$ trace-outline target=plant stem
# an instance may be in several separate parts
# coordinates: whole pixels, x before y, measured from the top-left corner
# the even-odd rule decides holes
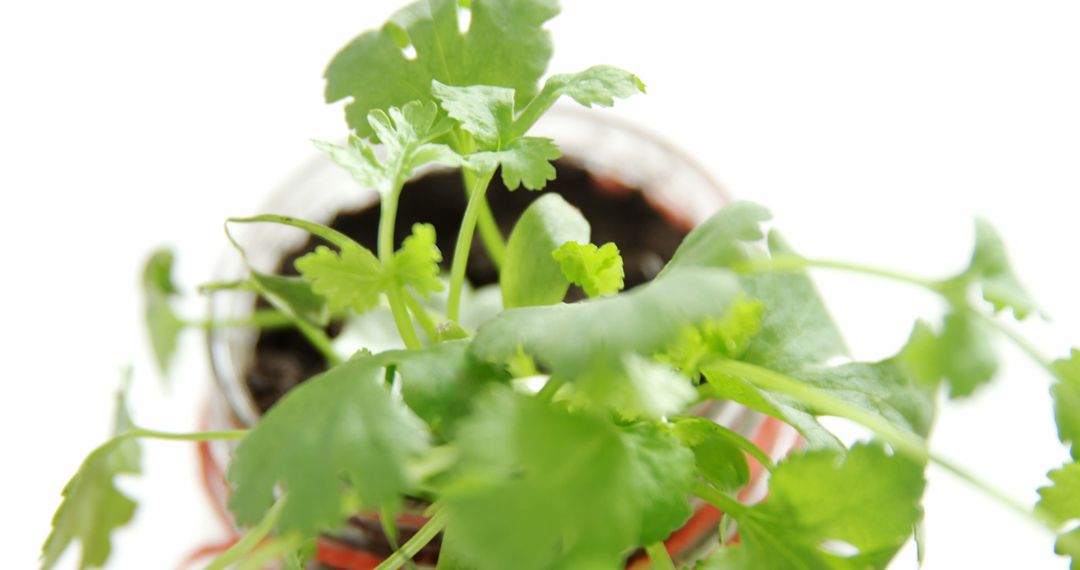
[[[911,432],[898,427],[882,417],[852,405],[829,394],[793,378],[766,368],[738,361],[724,359],[711,365],[710,369],[745,380],[759,388],[767,391],[785,394],[814,409],[817,415],[829,415],[847,418],[866,427],[895,448],[900,453],[922,463],[928,460],[929,456],[923,439]]]
[[[704,482],[696,481],[692,494],[704,500],[725,513],[736,517],[744,515],[747,511],[747,507],[733,498],[715,489]]]
[[[497,271],[501,269],[505,255],[505,241],[499,229],[486,197],[481,201],[478,222],[478,229],[481,242]],[[475,171],[466,168],[462,170],[462,176],[467,196],[471,198],[471,189],[475,188],[477,175]]]
[[[538,401],[545,402],[551,402],[559,390],[567,382],[564,378],[557,376],[551,376],[536,394],[535,397]]]
[[[418,322],[428,337],[431,344],[435,342],[438,334],[437,325],[426,309],[415,296],[405,290],[404,295],[404,299],[407,306],[414,319]]]
[[[255,279],[248,279],[252,290],[282,312],[290,316],[297,328],[324,357],[329,365],[333,366],[340,363],[341,359],[333,349],[331,340],[324,330],[311,324],[291,310],[289,306],[272,295]],[[253,273],[247,258],[246,252],[232,234],[229,227],[229,223],[250,223],[263,222],[284,224],[306,230],[340,247],[344,247],[346,243],[355,243],[344,234],[317,224],[283,216],[271,215],[262,215],[249,218],[231,218],[226,221],[224,228],[227,238],[240,254]]]
[[[649,557],[653,570],[677,570],[663,542],[658,542],[646,546],[645,550]]]
[[[459,317],[461,296],[469,252],[481,206],[484,202],[486,190],[494,174],[494,170],[488,170],[477,175],[474,186],[470,192],[469,200],[466,209],[455,247],[451,270],[451,277],[448,301],[448,319],[457,323]]]
[[[275,223],[289,226],[304,230],[340,248],[356,244],[356,242],[344,234],[326,226],[319,224],[287,216],[265,214],[243,218],[229,218],[226,222],[226,229],[228,223]]]
[[[907,283],[926,288],[941,293],[943,289],[939,282],[888,269],[842,261],[821,259],[812,259],[791,255],[782,255],[767,259],[761,259],[747,260],[736,263],[732,268],[737,272],[747,274],[762,273],[778,271],[792,271],[809,268],[833,269],[864,274]]]
[[[796,256],[781,256],[768,260],[751,260],[738,263],[733,267],[737,272],[750,274],[774,271],[783,271],[814,267],[843,270],[908,283],[928,289],[943,296],[951,304],[957,303],[951,296],[947,282],[929,280],[890,270],[839,261],[807,259]],[[1052,360],[1044,355],[1042,351],[1018,332],[996,319],[982,312],[972,310],[972,314],[976,315],[992,328],[1007,338],[1034,361],[1053,376],[1058,377],[1052,366]]]
[[[716,363],[712,369],[744,380],[764,390],[783,394],[793,398],[814,409],[817,415],[829,415],[849,419],[871,430],[874,434],[894,448],[897,452],[921,463],[931,461],[970,484],[1001,504],[1046,528],[1050,528],[1029,509],[1021,503],[949,460],[930,452],[926,442],[923,438],[880,417],[788,376],[759,366],[732,360],[724,360]]]
[[[208,330],[227,328],[246,328],[271,329],[283,328],[293,326],[293,318],[286,314],[275,309],[259,309],[246,318],[234,319],[190,321],[185,322],[186,326],[202,328]]]
[[[1052,375],[1056,377],[1057,375],[1052,366],[1052,360],[1043,354],[1041,350],[1015,330],[996,319],[977,311],[972,311],[989,326],[1007,338],[1041,367],[1045,369]]]
[[[385,270],[389,270],[392,266],[394,258],[394,234],[396,219],[397,203],[401,188],[398,187],[385,194],[382,198],[377,247],[379,259]],[[404,293],[400,285],[392,279],[386,291],[387,297],[395,323],[407,349],[421,349],[422,345],[411,320],[403,298]]]
[[[377,566],[374,570],[395,570],[399,568],[414,556],[443,530],[446,525],[446,510],[440,510],[433,515],[402,547]]]
[[[181,433],[165,432],[140,428],[136,428],[119,434],[116,438],[133,438],[137,437],[175,441],[203,441],[218,440],[239,439],[245,437],[249,430],[238,430]]]
[[[285,496],[281,496],[269,510],[260,522],[227,550],[209,564],[204,570],[225,570],[231,565],[239,561],[250,552],[254,550],[273,529],[279,518],[285,502]]]

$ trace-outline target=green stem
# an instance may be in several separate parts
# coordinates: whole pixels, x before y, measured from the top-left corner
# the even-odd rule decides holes
[[[435,321],[416,297],[407,291],[404,291],[404,299],[409,310],[413,317],[420,325],[429,339],[431,343],[435,342],[438,334],[437,325]]]
[[[1015,330],[996,319],[992,317],[976,311],[972,311],[989,326],[1007,338],[1041,367],[1045,369],[1052,375],[1056,377],[1057,375],[1052,366],[1052,360],[1043,354],[1041,350]]]
[[[746,506],[734,499],[703,482],[696,482],[692,493],[696,496],[715,506],[718,509],[727,514],[737,517],[747,514],[748,509]]]
[[[237,570],[263,570],[270,562],[281,558],[288,552],[297,548],[298,542],[295,538],[289,539],[283,539],[279,538],[270,541],[260,548],[255,551],[245,560],[234,569]]]
[[[815,410],[815,415],[828,415],[849,419],[869,429],[878,437],[893,447],[897,452],[921,463],[931,461],[980,490],[994,500],[1044,527],[1049,528],[1024,505],[951,461],[930,452],[925,440],[917,435],[892,423],[887,420],[788,376],[759,366],[732,360],[723,360],[716,363],[712,369],[744,380],[764,390],[787,395]]]
[[[562,377],[552,376],[548,380],[540,390],[536,393],[535,397],[542,402],[551,402],[558,391],[566,382]]]
[[[951,474],[973,486],[1016,513],[1028,519],[1036,521],[1039,525],[1047,528],[1053,532],[1054,529],[1038,518],[1026,505],[1012,497],[1007,495],[1000,490],[979,479],[969,472],[948,459],[931,452],[930,458],[934,463]]]
[[[761,464],[767,471],[771,472],[775,470],[775,462],[768,454],[757,445],[742,435],[722,425],[716,424],[719,429],[719,433],[726,439],[738,448],[748,454]]]
[[[377,566],[374,570],[396,570],[413,557],[442,531],[446,525],[446,510],[439,510],[398,550]]]
[[[140,428],[136,428],[119,434],[116,438],[133,438],[137,437],[164,440],[177,441],[199,441],[222,440],[239,439],[247,436],[248,430],[235,430],[200,432],[182,433],[164,432]]]
[[[747,274],[762,273],[778,271],[793,271],[810,268],[833,269],[864,274],[907,283],[926,288],[939,293],[943,293],[943,287],[939,282],[888,269],[841,261],[820,259],[812,259],[791,255],[782,255],[767,259],[757,259],[741,261],[733,265],[733,269],[737,272]]]
[[[202,328],[208,330],[227,328],[244,328],[275,329],[293,326],[293,318],[286,314],[275,309],[258,309],[247,318],[215,320],[185,321],[186,326]]]
[[[253,291],[266,300],[277,309],[290,316],[297,328],[324,357],[329,365],[333,366],[340,363],[341,359],[333,349],[331,340],[324,330],[313,325],[292,311],[288,304],[282,302],[275,296],[270,294],[257,280],[251,279],[249,283]],[[283,216],[265,215],[249,218],[231,218],[226,221],[224,228],[227,238],[240,254],[247,265],[248,263],[246,252],[232,234],[228,223],[245,223],[262,222],[279,223],[304,229],[341,247],[347,242],[351,242],[350,238],[323,226]]]
[[[486,197],[481,201],[477,227],[482,244],[496,269],[501,269],[505,256],[505,241],[499,229]],[[462,176],[467,196],[471,197],[471,189],[475,187],[477,174],[472,169],[462,169]]]
[[[477,176],[470,195],[455,247],[451,270],[451,277],[448,302],[448,319],[455,322],[459,320],[461,296],[469,253],[477,221],[487,188],[494,174],[494,170],[487,170]]]
[[[382,198],[377,247],[379,259],[385,269],[389,270],[392,266],[394,258],[394,234],[398,196],[400,192],[400,186],[385,194]],[[409,349],[419,349],[423,346],[418,337],[407,310],[403,297],[404,293],[400,285],[392,279],[390,284],[387,288],[386,293],[395,323],[405,345]]]
[[[646,546],[645,550],[649,557],[653,570],[677,570],[663,542],[658,542]]]
[[[259,523],[228,549],[208,565],[204,570],[224,570],[239,561],[256,548],[273,529],[281,515],[285,500],[284,495],[275,503]]]
[[[227,290],[240,290],[253,291],[249,279],[242,280],[209,282],[198,286],[197,291],[201,294],[207,294]]]
[[[228,218],[225,224],[232,223],[274,223],[293,227],[304,230],[340,248],[347,248],[350,244],[355,245],[356,242],[341,232],[320,224],[286,216],[266,214],[249,217],[239,218]]]

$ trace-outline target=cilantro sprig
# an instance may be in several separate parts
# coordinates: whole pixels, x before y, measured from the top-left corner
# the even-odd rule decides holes
[[[115,437],[91,453],[67,486],[41,557],[46,570],[76,541],[82,548],[79,568],[101,567],[110,555],[113,531],[130,522],[136,506],[116,480],[140,473],[140,440],[239,439],[228,477],[234,491],[228,507],[247,534],[209,566],[213,569],[260,567],[277,558],[289,568],[302,568],[321,533],[339,531],[357,510],[379,515],[395,551],[377,570],[397,569],[442,533],[440,570],[619,568],[639,549],[660,569],[822,568],[886,568],[921,522],[926,467],[935,463],[1053,533],[1058,553],[1077,559],[1080,554],[1080,470],[1076,463],[1080,438],[1080,352],[1052,360],[1007,324],[1042,312],[1009,263],[1002,239],[987,221],[976,221],[974,250],[966,269],[942,279],[925,279],[890,269],[801,256],[774,230],[764,231],[770,212],[755,203],[733,203],[693,229],[655,280],[626,292],[619,243],[592,244],[588,219],[558,195],[541,193],[521,215],[505,243],[486,203],[486,191],[497,174],[509,190],[541,191],[555,176],[556,143],[528,132],[563,95],[586,107],[605,106],[645,90],[635,75],[606,65],[543,79],[551,53],[550,36],[542,26],[559,11],[555,0],[419,0],[396,12],[382,28],[359,35],[334,58],[326,72],[328,101],[347,99],[346,118],[353,131],[344,144],[314,143],[381,201],[375,252],[330,227],[277,214],[229,219],[225,232],[242,258],[246,255],[234,225],[271,222],[301,229],[326,242],[297,260],[295,278],[252,271],[241,281],[203,285],[204,294],[240,289],[258,295],[271,306],[235,323],[181,317],[170,251],[155,252],[143,271],[145,314],[157,365],[166,372],[185,329],[294,327],[325,357],[327,370],[284,395],[250,431],[173,434],[134,427],[121,398]],[[999,371],[997,345],[1015,343],[1049,373],[1059,440],[1071,449],[1072,461],[1051,471],[1036,509],[1022,504],[933,450],[929,437],[941,398],[960,399],[989,388]],[[853,360],[811,277],[810,270],[849,271],[925,288],[942,297],[941,319],[914,323],[909,339],[889,358],[872,362]],[[446,276],[434,226],[418,222],[406,236],[394,235],[397,210],[409,179],[435,168],[459,168],[469,198]],[[735,402],[798,429],[806,445],[784,457],[774,457],[744,436],[693,412],[715,401]],[[664,541],[691,517],[694,497],[719,507],[740,541],[721,531],[703,559],[672,558]],[[466,297],[465,267],[476,230],[500,272],[497,287]],[[392,522],[406,498],[431,501],[428,522],[400,546]],[[377,350],[330,338],[331,323],[396,335],[391,350]],[[843,417],[867,428],[870,441],[850,444],[829,431],[825,417]],[[769,495],[757,504],[739,499],[756,466],[769,473]],[[466,304],[485,295],[496,305],[468,321]],[[565,303],[572,284],[589,298]],[[460,30],[461,10],[468,10],[471,24]]]

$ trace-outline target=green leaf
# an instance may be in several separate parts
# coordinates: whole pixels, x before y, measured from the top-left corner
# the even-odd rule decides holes
[[[402,395],[407,405],[430,426],[433,432],[445,436],[452,434],[458,423],[472,411],[478,395],[493,383],[505,383],[508,376],[500,370],[478,361],[467,352],[467,343],[451,341],[437,344],[422,350],[403,350],[380,354],[378,358],[387,366],[394,365],[402,378]]]
[[[560,157],[561,152],[551,139],[536,137],[524,137],[514,132],[514,103],[512,90],[482,85],[463,87],[453,87],[434,82],[433,92],[449,115],[461,124],[461,128],[472,135],[480,151],[470,156],[469,161],[477,171],[493,171],[498,165],[502,165],[502,178],[507,189],[512,191],[523,185],[530,190],[540,190],[551,180],[555,179],[555,168],[550,162]]]
[[[675,437],[657,423],[638,423],[622,428],[623,439],[630,453],[633,501],[641,504],[642,527],[635,541],[636,545],[647,545],[667,539],[671,532],[679,528],[689,519],[693,512],[688,499],[696,479],[694,452],[688,449]]]
[[[939,336],[922,323],[917,324],[902,352],[900,358],[909,369],[926,384],[935,385],[943,378],[948,385],[950,398],[956,399],[969,396],[992,379],[997,372],[998,360],[992,343],[991,332],[978,316],[968,309],[957,309],[945,316],[945,324]]]
[[[614,295],[624,287],[623,262],[617,246],[610,241],[599,248],[595,245],[566,242],[551,255],[557,260],[563,273],[569,281],[580,286],[590,298]]]
[[[403,404],[394,400],[384,386],[381,362],[375,358],[360,357],[343,363],[293,389],[268,412],[254,429],[240,442],[227,477],[235,490],[229,506],[240,525],[253,525],[261,519],[274,501],[275,489],[279,483],[290,496],[283,509],[277,529],[284,533],[295,531],[308,538],[321,530],[338,528],[345,519],[347,506],[357,503],[367,509],[397,508],[402,494],[411,488],[412,483],[406,469],[406,462],[426,451],[427,432],[423,424]]]
[[[518,220],[509,238],[503,267],[500,272],[500,283],[504,308],[508,308],[554,304],[564,299],[570,283],[551,254],[565,242],[589,242],[590,227],[588,222],[577,208],[571,205],[558,194],[548,192],[531,203]]]
[[[461,87],[453,87],[436,81],[431,86],[432,93],[449,116],[460,123],[461,128],[473,136],[480,149],[487,150],[500,150],[506,147],[513,139],[510,132],[514,117],[514,89],[485,85],[476,85]]]
[[[125,390],[118,392],[113,438],[90,453],[63,490],[63,499],[52,520],[52,529],[42,548],[42,570],[52,569],[73,541],[79,541],[82,550],[78,565],[79,569],[103,567],[111,554],[111,537],[114,531],[131,522],[137,504],[116,487],[116,480],[119,476],[141,474],[141,449],[138,440],[121,436],[133,427],[127,409]]]
[[[536,137],[523,137],[513,140],[504,150],[476,153],[469,158],[482,170],[493,169],[495,164],[501,165],[501,177],[506,188],[512,191],[523,185],[527,190],[539,190],[544,188],[548,181],[556,179],[556,170],[550,162],[561,157],[561,152],[551,139]]]
[[[597,355],[588,369],[578,376],[565,390],[565,396],[568,401],[580,407],[594,407],[602,410],[613,409],[626,418],[657,419],[680,412],[697,399],[697,393],[689,381],[668,366],[651,361],[634,353],[628,353],[619,358]]]
[[[174,297],[179,293],[173,281],[172,273],[174,257],[170,250],[156,250],[145,263],[143,271],[143,291],[145,306],[144,313],[145,321],[156,363],[162,375],[166,376],[177,347],[179,337],[185,326],[184,321],[175,313],[172,305]]]
[[[313,142],[319,150],[326,152],[333,161],[348,171],[361,186],[374,189],[385,197],[394,192],[420,168],[431,163],[447,166],[461,166],[465,161],[446,145],[429,142],[446,132],[452,125],[446,121],[436,122],[437,108],[433,102],[423,104],[414,100],[400,108],[392,107],[385,111],[378,109],[370,111],[368,119],[374,133],[385,148],[385,155],[380,161],[369,141],[353,136],[345,146],[319,141]]]
[[[675,411],[670,408],[687,393],[688,383],[674,378],[671,371],[643,364],[627,354],[649,357],[661,350],[687,324],[721,316],[728,304],[740,294],[734,275],[722,270],[688,269],[673,273],[622,295],[566,305],[518,308],[505,311],[479,328],[470,349],[481,359],[503,366],[522,351],[553,375],[580,385],[570,387],[577,395],[578,405],[588,398],[596,406],[618,405],[617,410],[629,417],[647,416]],[[663,398],[655,399],[661,391],[669,391]]]
[[[739,279],[748,299],[758,299],[765,307],[761,328],[741,359],[786,373],[822,365],[835,358],[848,356],[847,347],[813,282],[804,271],[787,271],[744,276]],[[736,202],[722,209],[691,232],[685,239],[661,274],[682,267],[732,267],[747,260],[762,258],[766,252],[756,243],[764,237],[759,224],[771,218],[768,210],[754,203]],[[768,235],[768,251],[773,255],[792,255],[792,251],[775,230]]]
[[[439,264],[442,260],[442,255],[436,243],[436,235],[434,225],[417,223],[413,225],[411,235],[405,238],[401,247],[395,254],[391,271],[394,279],[403,286],[410,286],[423,296],[443,290],[444,286],[439,277]]]
[[[1072,458],[1077,459],[1080,454],[1080,400],[1080,350],[1073,349],[1068,359],[1060,359],[1052,363],[1051,367],[1058,381],[1050,388],[1054,403],[1055,416],[1060,442],[1071,445]]]
[[[1073,462],[1052,471],[1048,475],[1053,485],[1039,489],[1040,500],[1036,507],[1038,512],[1058,526],[1065,526],[1058,537],[1055,550],[1058,554],[1070,557],[1072,561],[1071,568],[1075,569],[1080,567],[1080,525],[1075,524],[1076,519],[1080,519],[1080,463]]]
[[[849,353],[842,335],[827,308],[815,284],[805,272],[785,272],[779,273],[745,276],[740,280],[748,298],[760,301],[765,307],[761,329],[753,338],[741,359],[785,373],[825,366],[834,359],[848,357]],[[773,257],[791,255],[792,251],[775,230],[768,235],[769,252]]]
[[[706,567],[715,570],[741,568],[760,570],[786,570],[791,568],[860,570],[885,568],[911,535],[913,527],[923,517],[919,503],[925,484],[921,466],[901,456],[887,454],[879,444],[859,444],[845,456],[839,451],[818,450],[793,456],[778,465],[770,479],[768,496],[763,502],[731,513],[739,523],[741,545],[723,549]]]
[[[313,290],[326,299],[331,310],[338,311],[350,308],[358,313],[363,313],[373,308],[379,303],[380,295],[387,287],[387,276],[383,267],[372,253],[362,246],[350,243],[345,245],[338,253],[326,246],[319,246],[311,253],[305,255],[295,261],[295,267],[304,278],[310,282]]]
[[[610,107],[614,105],[614,98],[623,99],[645,91],[645,85],[638,77],[624,70],[608,65],[597,65],[580,72],[554,75],[545,82],[543,93],[554,93],[556,97],[566,95],[572,98],[580,104],[587,107],[597,106]]]
[[[498,390],[477,406],[478,412],[462,428],[459,444],[462,456],[458,472],[443,494],[453,540],[477,570],[514,568],[521,570],[548,568],[614,568],[624,559],[628,549],[646,539],[665,536],[684,522],[689,513],[686,498],[693,480],[693,456],[674,439],[652,425],[640,425],[621,429],[597,416],[571,413],[507,390]]]
[[[659,360],[669,363],[688,376],[696,380],[700,378],[700,368],[710,360],[717,357],[738,358],[745,353],[753,337],[760,333],[764,305],[758,301],[749,301],[745,299],[737,299],[727,310],[721,318],[708,320],[696,326],[688,326],[679,335],[675,341],[658,356]]]
[[[704,418],[692,417],[683,417],[674,422],[674,433],[694,454],[698,472],[708,482],[721,491],[734,493],[748,483],[750,479],[749,465],[743,452],[734,442],[733,435],[728,429]]]
[[[976,223],[976,242],[970,265],[962,277],[974,279],[981,286],[983,298],[992,304],[997,312],[1010,308],[1017,319],[1022,319],[1031,313],[1038,310],[1038,306],[1017,277],[1009,263],[1003,242],[997,232],[989,222],[980,218]]]
[[[552,50],[550,35],[542,26],[559,12],[557,0],[473,0],[470,4],[471,17],[468,31],[463,34],[458,30],[458,0],[428,0],[412,3],[395,13],[383,28],[362,33],[336,55],[326,71],[326,98],[328,102],[352,98],[346,109],[346,117],[350,126],[363,136],[372,132],[365,119],[371,110],[403,105],[412,100],[433,101],[430,92],[433,79],[450,86],[489,85],[514,89],[517,104],[524,104],[536,93],[538,81],[546,69]],[[416,58],[408,59],[401,51],[406,44],[415,48]]]
[[[911,376],[908,369],[895,357],[878,362],[854,362],[830,368],[809,368],[789,375],[814,388],[828,392],[831,396],[858,407],[917,434],[927,436],[936,413],[932,389]],[[787,422],[801,431],[812,446],[835,447],[835,441],[809,416],[819,416],[821,412],[784,395],[759,389],[747,379],[731,375],[721,366],[705,366],[703,373],[710,383],[705,393],[716,399],[732,400]]]
[[[761,255],[760,251],[754,248],[753,243],[762,240],[765,236],[760,227],[761,223],[771,219],[771,214],[766,208],[751,202],[735,202],[725,207],[701,224],[694,228],[685,238],[661,274],[682,267],[730,267],[738,262]]]
[[[687,324],[722,316],[727,307],[740,293],[735,277],[729,271],[700,268],[691,268],[675,272],[618,296],[562,305],[509,309],[479,328],[472,346],[473,352],[485,360],[504,364],[521,349],[553,373],[572,375],[585,370],[594,362],[594,355],[609,354],[619,358],[628,351],[647,357],[662,350]]]
[[[325,326],[329,323],[331,314],[325,298],[315,292],[311,283],[301,278],[274,275],[251,271],[251,280],[256,282],[262,295],[275,307],[291,317],[298,318],[317,326]]]
[[[644,93],[645,87],[641,80],[629,72],[608,65],[598,65],[576,73],[554,75],[546,81],[541,92],[524,107],[516,118],[512,132],[519,135],[525,133],[562,95],[567,95],[586,107],[600,106],[609,107],[613,105],[616,98],[626,98],[638,93]]]

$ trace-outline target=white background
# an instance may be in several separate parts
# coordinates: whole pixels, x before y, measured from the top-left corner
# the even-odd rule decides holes
[[[0,534],[6,568],[33,568],[60,490],[88,450],[105,439],[121,365],[134,362],[136,419],[147,427],[190,430],[210,385],[199,337],[190,336],[170,392],[159,388],[140,323],[137,268],[151,247],[167,242],[179,248],[179,281],[189,287],[206,279],[225,244],[220,224],[225,216],[253,213],[275,183],[312,152],[308,138],[335,139],[345,134],[340,108],[322,105],[320,73],[339,45],[389,15],[392,2],[6,2],[0,9],[0,226],[4,254],[2,275],[3,369]],[[1005,234],[1016,266],[1055,322],[1023,328],[1055,355],[1080,339],[1076,210],[1080,185],[1080,9],[1074,2],[1023,1],[633,2],[569,1],[552,25],[557,47],[552,70],[571,71],[606,62],[636,71],[649,85],[649,92],[614,111],[661,134],[702,160],[734,195],[768,204],[790,240],[806,254],[874,263],[937,277],[962,266],[972,242],[972,216],[985,215]],[[1013,349],[1003,346],[1004,378],[968,403],[945,405],[933,446],[1025,502],[1033,502],[1046,470],[1066,457],[1054,436],[1046,377]],[[168,569],[194,546],[221,535],[196,484],[193,446],[153,442],[146,444],[145,478],[127,485],[142,501],[136,523],[116,539],[113,569]],[[1050,537],[935,469],[926,501],[929,568],[1066,568],[1052,553]],[[862,278],[821,274],[821,283],[858,356],[883,357],[901,344],[915,316],[935,314],[937,300],[919,292]],[[904,552],[894,567],[914,568],[912,552]]]

